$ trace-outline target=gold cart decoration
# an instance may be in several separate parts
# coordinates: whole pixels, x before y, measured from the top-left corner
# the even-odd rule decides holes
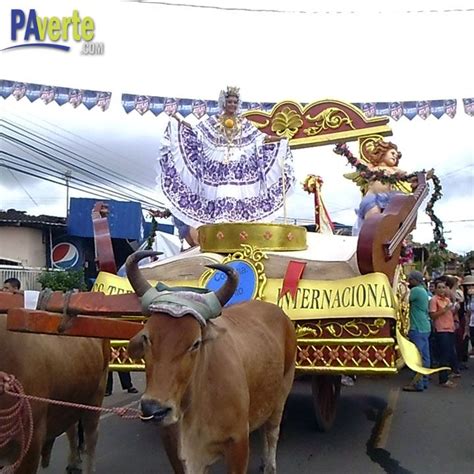
[[[386,136],[393,135],[388,124],[389,116],[367,118],[360,109],[351,104],[336,100],[328,99],[313,102],[304,106],[296,102],[287,100],[276,104],[270,113],[258,110],[250,110],[243,115],[263,132],[270,136],[285,137],[289,139],[291,148],[301,148],[354,140],[360,137],[374,135]]]
[[[250,245],[242,244],[241,250],[227,256],[222,263],[232,267],[239,273],[239,283],[234,295],[226,305],[230,305],[253,299],[264,299],[263,294],[267,281],[264,265],[264,260],[268,258],[262,250]],[[222,286],[226,278],[222,272],[218,272],[214,270],[207,270],[202,276],[199,282],[199,286],[215,291]]]
[[[250,245],[265,251],[282,251],[303,250],[307,249],[306,232],[306,228],[300,226],[284,224],[251,223],[245,222],[240,223],[232,223],[210,224],[199,227],[199,243],[202,252],[207,252],[228,253],[241,251],[242,245]]]

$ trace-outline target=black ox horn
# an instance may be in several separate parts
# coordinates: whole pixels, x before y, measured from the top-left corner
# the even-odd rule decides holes
[[[138,262],[144,258],[149,257],[157,256],[162,254],[164,252],[160,252],[148,250],[141,251],[137,251],[132,254],[127,258],[126,263],[126,271],[129,281],[137,296],[141,297],[152,287],[144,277],[138,267]]]
[[[144,258],[156,256],[162,254],[162,252],[144,250],[135,252],[128,257],[126,261],[126,270],[129,281],[137,296],[141,297],[152,287],[144,277],[138,267],[138,262]],[[227,275],[227,279],[225,283],[215,294],[222,307],[229,301],[235,292],[239,281],[239,275],[233,268],[228,265],[220,264],[210,264],[206,267],[213,269],[222,271]]]
[[[227,279],[224,285],[220,289],[215,292],[215,294],[223,308],[228,301],[229,301],[235,292],[238,285],[239,279],[239,275],[233,268],[228,265],[222,264],[210,264],[205,266],[212,269],[219,270],[223,272],[227,275]]]

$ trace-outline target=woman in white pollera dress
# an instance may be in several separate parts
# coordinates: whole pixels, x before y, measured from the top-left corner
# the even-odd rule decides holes
[[[274,139],[259,131],[250,121],[239,115],[240,95],[238,88],[228,87],[226,91],[222,91],[219,101],[221,114],[206,119],[193,126],[175,116],[176,120],[171,119],[164,135],[160,141],[157,182],[168,208],[177,220],[178,228],[184,225],[196,228],[203,224],[226,222],[242,222],[271,221],[281,209],[295,181],[292,156],[286,139]]]

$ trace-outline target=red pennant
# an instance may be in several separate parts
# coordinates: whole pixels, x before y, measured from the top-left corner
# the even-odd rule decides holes
[[[295,298],[299,282],[303,274],[306,264],[306,262],[290,260],[286,271],[280,296],[280,298],[284,296],[288,291],[293,299]]]

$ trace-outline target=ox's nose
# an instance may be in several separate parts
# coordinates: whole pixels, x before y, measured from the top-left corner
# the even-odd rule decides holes
[[[141,419],[144,421],[151,421],[151,420],[160,422],[171,412],[171,408],[162,405],[155,400],[142,398],[141,403],[141,408],[142,414]]]

